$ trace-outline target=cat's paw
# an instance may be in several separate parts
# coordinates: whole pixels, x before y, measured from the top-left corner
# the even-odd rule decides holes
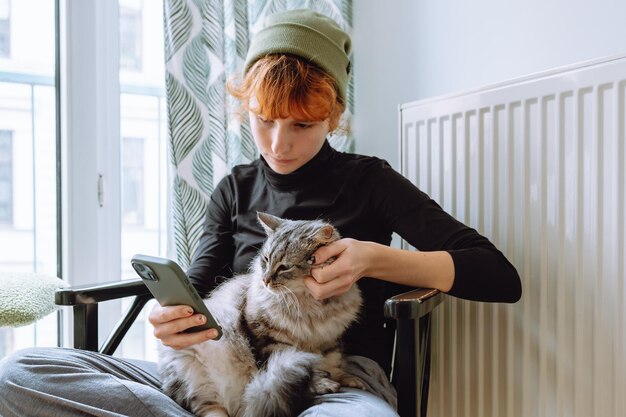
[[[208,413],[203,415],[203,417],[229,417],[229,416],[226,411],[222,409],[223,410],[214,410]]]
[[[203,415],[203,417],[229,417],[225,410],[216,410]]]
[[[322,394],[335,393],[339,391],[341,384],[328,378],[324,377],[322,378],[316,378],[313,382],[313,389],[314,393],[318,395]]]
[[[355,376],[346,374],[340,378],[340,385],[342,386],[355,388],[363,390],[366,390],[366,386],[364,382],[359,378]]]
[[[203,417],[229,417],[228,413],[227,412],[222,406],[210,405],[211,406],[205,408],[197,414]]]

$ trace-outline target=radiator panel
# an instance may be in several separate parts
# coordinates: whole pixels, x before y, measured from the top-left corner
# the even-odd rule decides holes
[[[625,205],[625,124],[626,57],[616,57],[561,69],[490,87],[479,91],[405,104],[400,107],[401,172],[441,204],[445,210],[491,239],[519,270],[525,295],[516,305],[481,304],[448,298],[443,308],[438,309],[433,326],[433,359],[429,416],[603,416],[623,416],[626,389],[624,311]]]

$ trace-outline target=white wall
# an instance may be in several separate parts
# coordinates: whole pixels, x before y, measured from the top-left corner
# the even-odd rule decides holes
[[[527,0],[523,1],[479,0],[468,2],[448,0],[359,0],[353,2],[354,12],[353,31],[355,78],[355,116],[353,124],[357,152],[383,157],[397,167],[397,107],[399,103],[478,88],[482,86],[573,63],[626,52],[626,0]]]
[[[358,0],[353,2],[354,19],[352,32],[355,80],[355,116],[352,123],[353,132],[356,140],[356,151],[363,154],[380,156],[396,166],[398,144],[397,125],[398,103],[414,100],[417,96],[420,74],[418,56],[415,52],[407,53],[409,49],[414,50],[411,39],[417,39],[418,33],[414,24],[419,7],[417,1],[407,0],[382,1],[372,0]]]

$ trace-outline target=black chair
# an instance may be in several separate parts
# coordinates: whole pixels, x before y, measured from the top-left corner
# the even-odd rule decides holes
[[[385,316],[397,320],[396,343],[391,381],[398,393],[398,410],[401,417],[426,417],[430,374],[431,313],[437,305],[442,302],[444,295],[437,290],[427,289],[418,289],[392,297],[384,305]],[[115,352],[124,336],[144,306],[152,297],[147,288],[140,279],[57,289],[55,296],[56,305],[73,306],[74,314],[74,347],[111,355]],[[119,298],[134,297],[133,302],[113,330],[105,342],[100,346],[98,340],[98,303]]]

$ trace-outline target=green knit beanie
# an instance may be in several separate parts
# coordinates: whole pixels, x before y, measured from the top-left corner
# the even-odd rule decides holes
[[[335,21],[323,15],[308,9],[297,9],[270,15],[265,19],[263,27],[253,38],[250,45],[244,67],[245,75],[256,61],[270,54],[291,54],[307,59],[320,67],[332,76],[336,83],[337,93],[345,104],[347,86],[351,71],[349,56],[351,49],[351,41],[349,35],[343,31]]]

